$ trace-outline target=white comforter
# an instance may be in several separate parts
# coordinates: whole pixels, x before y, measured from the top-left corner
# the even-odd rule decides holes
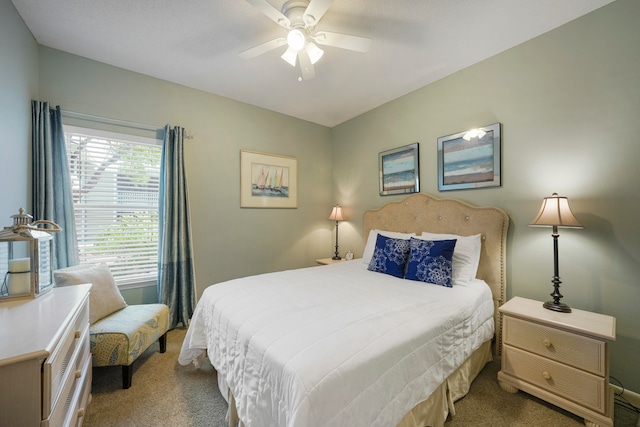
[[[239,417],[246,427],[286,426],[291,427],[336,426],[395,426],[415,405],[424,400],[482,343],[494,335],[493,304],[489,287],[482,280],[456,285],[450,288],[395,278],[384,274],[367,271],[364,263],[356,261],[267,274],[233,280],[207,287],[198,304],[181,350],[179,361],[183,365],[192,362],[206,349],[212,364],[227,383],[236,400]]]

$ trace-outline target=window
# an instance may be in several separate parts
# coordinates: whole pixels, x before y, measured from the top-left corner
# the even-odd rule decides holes
[[[65,126],[65,137],[72,184],[74,211],[79,249],[80,262],[92,264],[103,263],[108,264],[118,285],[155,281],[157,277],[158,243],[158,210],[159,176],[161,157],[161,141],[154,139],[74,127]]]

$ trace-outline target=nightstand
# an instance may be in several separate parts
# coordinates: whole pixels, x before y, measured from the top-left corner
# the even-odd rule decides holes
[[[321,265],[326,265],[338,263],[346,261],[345,257],[338,260],[335,260],[331,258],[323,258],[321,259],[316,259],[315,262]]]
[[[613,426],[613,393],[609,385],[609,343],[615,340],[616,321],[614,317],[575,309],[570,313],[560,313],[543,308],[542,302],[524,298],[515,297],[499,308],[503,316],[503,346],[501,368],[498,377],[501,388],[515,394],[519,389],[584,418],[586,426]]]

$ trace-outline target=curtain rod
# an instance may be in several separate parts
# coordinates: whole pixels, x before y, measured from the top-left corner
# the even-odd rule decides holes
[[[139,129],[153,131],[157,131],[164,128],[164,126],[158,126],[110,118],[65,110],[61,110],[62,114],[67,117],[99,122],[100,123],[110,124]],[[189,139],[193,139],[193,134],[191,131],[184,129],[184,138]]]

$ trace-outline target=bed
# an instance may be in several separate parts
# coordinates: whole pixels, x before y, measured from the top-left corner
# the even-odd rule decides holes
[[[455,414],[454,402],[466,394],[472,381],[500,347],[500,319],[497,308],[505,298],[505,252],[508,218],[501,209],[494,207],[476,207],[457,200],[438,198],[420,192],[404,199],[364,213],[363,224],[367,242],[362,259],[335,264],[266,274],[228,281],[207,288],[198,303],[178,359],[181,364],[197,363],[206,354],[217,372],[218,385],[229,404],[229,426],[259,427],[368,426],[397,427],[442,426],[449,413]],[[448,257],[442,265],[453,266],[453,282],[449,276],[443,286],[393,276],[386,271],[370,271],[382,243],[406,245],[402,240],[411,241],[411,245],[443,245],[443,255],[455,245],[454,258]],[[455,277],[462,264],[456,259],[467,239],[473,239],[479,250],[475,278]]]

